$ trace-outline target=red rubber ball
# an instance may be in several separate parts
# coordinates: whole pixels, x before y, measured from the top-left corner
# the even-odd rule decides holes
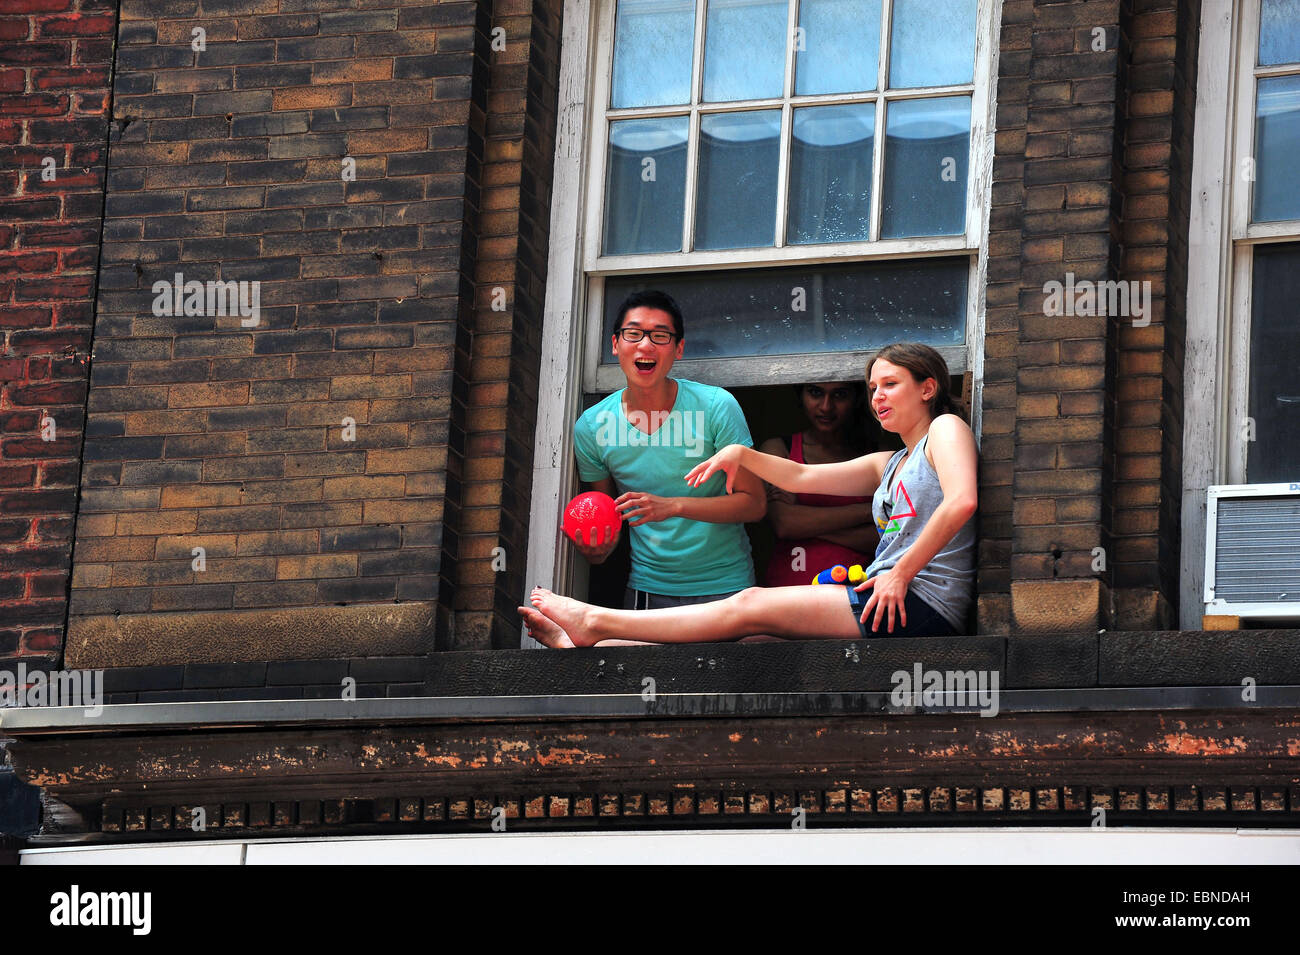
[[[621,516],[616,509],[614,501],[610,496],[599,491],[583,492],[574,497],[564,509],[563,530],[568,537],[576,542],[580,539],[590,547],[604,542],[606,536],[605,528],[609,526],[611,536],[621,521]]]

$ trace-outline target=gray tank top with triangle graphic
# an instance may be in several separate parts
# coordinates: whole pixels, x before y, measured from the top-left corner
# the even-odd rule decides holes
[[[874,558],[867,572],[868,578],[894,566],[905,551],[916,541],[943,500],[943,492],[937,473],[925,455],[928,433],[900,468],[905,449],[895,453],[888,462],[872,503],[874,517],[881,536]],[[959,633],[964,632],[975,580],[976,521],[973,515],[917,575],[911,583],[910,590],[947,619]]]

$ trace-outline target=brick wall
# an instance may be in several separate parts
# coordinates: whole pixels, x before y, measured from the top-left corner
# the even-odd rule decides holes
[[[1195,101],[1194,83],[1201,3],[1151,0],[1126,5],[1124,27],[1129,52],[1128,115],[1124,128],[1123,278],[1152,283],[1152,314],[1146,327],[1123,322],[1119,328],[1119,373],[1116,383],[1117,432],[1116,481],[1113,498],[1115,627],[1120,630],[1177,627],[1181,498],[1182,403],[1192,130]],[[1198,621],[1182,621],[1182,626],[1198,626]]]
[[[548,246],[562,0],[497,0],[494,24],[505,47],[493,53],[485,150],[473,346],[461,547],[466,559],[458,567],[456,646],[460,648],[518,648],[520,628],[515,610],[527,588],[524,579],[542,321]]]
[[[57,659],[63,640],[86,386],[102,205],[111,49],[116,4],[102,0],[3,0],[0,4],[0,659],[17,657]]]
[[[133,664],[421,653],[435,648],[514,647],[524,565],[554,140],[561,0],[354,5],[344,0],[122,1],[110,131],[105,128],[113,17],[107,8],[65,0],[0,0],[0,40],[14,50],[1,70],[0,147],[16,159],[5,171],[0,253],[19,267],[0,281],[4,339],[0,450],[0,654],[56,654],[60,647],[83,401],[88,402],[69,628],[69,663]],[[989,245],[981,491],[980,630],[1169,626],[1177,589],[1183,291],[1198,4],[1173,0],[1005,1],[1000,29],[996,139]],[[1043,284],[1071,273],[1076,281],[1121,278],[1153,283],[1152,322],[1044,314]],[[261,314],[251,328],[236,315],[155,315],[153,284],[184,279],[259,282]],[[44,184],[30,165],[44,142],[58,145],[69,175]],[[84,386],[91,315],[95,314],[94,367],[88,397]],[[40,443],[41,412],[56,420],[58,440]],[[95,269],[100,207],[106,200],[101,268]],[[342,176],[344,157],[355,159],[355,181]]]
[[[1183,70],[1194,55],[1196,12],[1183,3],[1183,29],[1193,36],[1175,42],[1175,0],[1157,3],[1099,0],[1052,4],[1010,0],[1003,7],[990,245],[981,488],[980,629],[986,632],[1170,626],[1169,605],[1176,605],[1178,448],[1181,442],[1181,315],[1169,322],[1170,306],[1181,312],[1181,293],[1169,294],[1169,282],[1185,283],[1188,128],[1182,124],[1177,163],[1172,150],[1176,84],[1182,120],[1190,120],[1191,88],[1184,77],[1176,80],[1175,43],[1183,43]],[[1153,296],[1150,316],[1047,314],[1045,283],[1068,281],[1150,281]]]
[[[486,18],[479,3],[356,6],[346,0],[243,0],[217,5],[189,0],[123,0],[117,66],[103,257],[70,619],[69,659],[81,665],[423,652],[434,648],[433,619],[445,645],[454,558],[469,354],[478,158],[485,90]],[[180,272],[186,281],[260,282],[260,315],[156,315],[154,285]],[[358,629],[356,606],[384,606],[383,626]],[[194,611],[208,611],[202,631],[187,626]],[[191,48],[198,28],[207,49]]]

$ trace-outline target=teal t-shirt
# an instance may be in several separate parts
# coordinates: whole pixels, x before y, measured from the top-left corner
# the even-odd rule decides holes
[[[612,477],[619,492],[637,491],[665,497],[713,497],[725,494],[725,474],[716,474],[702,487],[692,488],[683,480],[689,471],[728,444],[754,445],[738,403],[730,393],[715,386],[677,379],[678,391],[674,408],[657,422],[649,419],[650,435],[636,428],[623,411],[624,388],[610,395],[582,414],[575,427],[575,452],[580,478],[587,483]],[[742,523],[719,524],[683,518],[672,518],[630,528],[632,557],[628,586],[637,590],[671,596],[694,596],[732,592],[754,585],[755,577],[749,540]]]

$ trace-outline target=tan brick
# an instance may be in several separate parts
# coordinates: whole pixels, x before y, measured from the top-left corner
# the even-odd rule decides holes
[[[282,557],[277,560],[276,569],[276,579],[310,579],[351,577],[357,574],[357,554],[328,554],[305,556]]]
[[[74,564],[71,583],[74,588],[101,588],[110,586],[112,581],[113,564],[99,564],[81,563]]]
[[[1028,499],[1016,501],[1014,505],[1013,520],[1016,525],[1050,525],[1056,522],[1056,509],[1055,502],[1051,499]]]
[[[431,80],[405,79],[396,81],[382,81],[359,83],[353,87],[353,105],[359,106],[372,105],[405,105],[431,102],[433,93],[433,84]]]
[[[400,450],[375,449],[366,452],[366,474],[399,474],[440,469],[446,466],[446,447],[432,447]]]
[[[422,150],[427,143],[427,133],[423,130],[390,129],[361,132],[354,132],[348,135],[347,144],[350,154],[360,155],[365,154]]]
[[[114,565],[113,587],[150,587],[194,583],[198,578],[189,559],[146,562],[122,562]]]
[[[1016,432],[1021,443],[1057,443],[1091,441],[1101,441],[1103,433],[1103,421],[1098,417],[1078,417],[1072,418],[1028,419],[1021,422]]]
[[[409,474],[405,475],[405,496],[409,497],[416,496],[424,497],[429,496],[439,496],[445,494],[446,486],[446,476],[442,471],[437,472]]]
[[[1058,396],[1053,394],[1031,394],[1020,396],[1017,401],[1016,415],[1021,418],[1046,417],[1056,417],[1060,411],[1060,400]]]
[[[375,354],[374,375],[380,375],[408,371],[440,371],[449,369],[454,356],[453,348],[448,346],[435,348],[410,348],[380,351]]]
[[[504,475],[504,461],[500,458],[489,459],[480,458],[466,461],[463,478],[466,482],[479,481],[501,481]]]
[[[351,106],[352,88],[345,85],[298,88],[284,88],[273,90],[273,107],[274,111],[304,109],[316,107]]]
[[[275,555],[288,553],[307,554],[315,553],[319,548],[319,532],[315,530],[275,531],[245,532],[238,534],[236,552],[239,556],[256,555]]]
[[[1011,588],[1013,626],[1018,632],[1094,632],[1102,626],[1101,608],[1102,584],[1097,580],[1056,580],[1052,581],[1012,581]]]
[[[172,385],[169,390],[168,407],[219,407],[248,404],[249,384],[245,382],[206,382],[202,383]]]
[[[124,513],[117,516],[116,533],[127,535],[155,535],[192,533],[197,527],[197,513],[191,509],[151,513]]]
[[[360,475],[324,479],[323,499],[360,499],[401,498],[404,493],[405,479],[399,475],[385,476]]]
[[[364,523],[376,523],[435,522],[443,519],[443,503],[441,499],[410,499],[399,501],[368,501],[364,503]]]
[[[120,560],[147,560],[153,557],[154,541],[146,538],[130,537],[86,538],[80,536],[76,541],[73,567],[77,567],[80,563],[109,562]]]
[[[411,375],[394,375],[388,376],[375,374],[363,376],[346,376],[333,378],[330,387],[330,398],[336,400],[376,397],[393,397],[410,395],[412,386]]]
[[[240,504],[242,500],[239,485],[230,484],[226,485],[199,485],[162,487],[161,507],[165,509],[176,508],[190,508],[216,506],[232,506]]]
[[[342,418],[347,417],[353,418],[359,427],[369,421],[369,402],[362,401],[332,401],[294,404],[289,407],[287,422],[288,426],[323,425],[342,427]],[[333,432],[329,437],[333,440]]]
[[[145,411],[143,412],[127,412],[124,417],[127,435],[162,435],[201,432],[206,428],[206,413],[202,411]]]
[[[204,555],[206,559],[234,557],[236,553],[237,534],[217,534],[204,532],[178,536],[164,536],[156,538],[153,557],[156,560],[164,560],[194,557],[193,549],[200,546],[204,548]]]
[[[353,83],[365,81],[388,80],[392,75],[392,60],[385,58],[355,59],[326,62],[318,62],[313,65],[313,82],[332,82]]]

